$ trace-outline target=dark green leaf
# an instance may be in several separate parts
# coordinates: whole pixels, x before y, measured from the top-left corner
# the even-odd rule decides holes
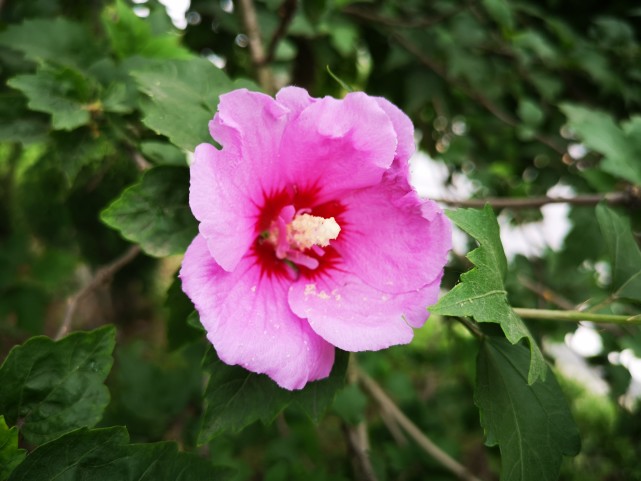
[[[202,338],[202,326],[198,329],[195,328],[186,321],[193,313],[197,316],[192,303],[188,297],[182,291],[180,279],[176,276],[173,281],[168,290],[165,306],[168,310],[167,325],[167,341],[170,349],[176,349],[197,339]]]
[[[603,170],[613,175],[627,180],[641,186],[641,165],[638,160],[641,155],[641,142],[633,133],[638,130],[634,126],[641,123],[635,117],[626,125],[628,132],[626,132],[618,126],[610,115],[603,111],[567,104],[563,104],[561,108],[568,118],[569,124],[576,132],[586,146],[604,156],[601,166]]]
[[[430,308],[431,312],[443,315],[472,317],[478,322],[499,323],[508,340],[514,344],[525,338],[529,341],[531,353],[531,361],[528,379],[530,383],[544,378],[547,370],[545,361],[536,342],[523,322],[514,312],[509,303],[504,284],[507,267],[507,263],[500,239],[498,222],[490,206],[486,206],[483,210],[463,209],[447,212],[448,217],[459,227],[478,241],[479,247],[470,252],[467,257],[475,266],[472,270],[461,275],[461,281],[434,306]]]
[[[5,421],[4,416],[0,416],[0,481],[5,481],[9,476],[13,469],[22,462],[26,454],[26,451],[18,448],[18,431],[16,427],[9,429]]]
[[[175,443],[167,442],[144,444],[129,444],[129,436],[125,427],[114,427],[103,429],[79,429],[34,450],[21,465],[13,471],[9,481],[67,481],[77,480],[108,481],[166,481],[217,480],[226,478],[221,470],[212,466],[207,460],[190,453],[179,452]]]
[[[52,114],[52,125],[55,130],[72,130],[83,125],[88,124],[91,119],[90,111],[93,103],[86,101],[93,88],[91,81],[87,78],[72,70],[67,69],[57,70],[41,69],[32,75],[20,75],[12,78],[6,83],[10,86],[21,91],[29,100],[28,105],[32,110]]]
[[[166,61],[155,63],[147,68],[133,73],[139,84],[141,91],[151,99],[143,104],[144,122],[147,126],[159,133],[168,137],[177,146],[192,152],[197,145],[203,142],[212,142],[208,130],[208,124],[215,114],[219,95],[240,86],[231,82],[223,72],[204,59],[194,59],[189,61],[179,60]]]
[[[499,444],[502,465],[501,481],[557,481],[563,455],[572,456],[578,454],[580,447],[579,434],[562,392],[550,368],[544,381],[539,380],[533,384],[528,384],[529,351],[522,345],[513,345],[500,338],[486,337],[481,346],[477,361],[477,381],[475,401],[480,410],[481,420],[489,445]]]
[[[25,20],[21,25],[10,25],[4,32],[0,33],[0,44],[8,46],[23,53],[28,59],[40,62],[45,61],[53,63],[76,67],[88,66],[100,56],[100,51],[94,42],[94,38],[83,25],[63,18],[45,19]]]
[[[188,204],[189,172],[187,168],[169,167],[157,167],[146,172],[140,181],[124,191],[121,196],[101,213],[101,220],[111,227],[119,230],[125,238],[139,244],[150,255],[161,257],[173,254],[183,253],[197,232],[197,224],[190,211]]]
[[[95,425],[100,419],[109,399],[109,393],[103,383],[111,368],[113,360],[111,355],[115,342],[115,330],[111,325],[88,332],[76,332],[56,342],[44,336],[32,338],[24,344],[12,349],[0,369],[0,410],[11,425],[19,424],[21,433],[31,444],[41,444],[79,427]]]
[[[267,376],[253,373],[238,366],[229,366],[218,359],[212,348],[204,361],[211,376],[204,397],[206,406],[198,442],[202,444],[225,432],[238,432],[246,426],[258,420],[264,423],[270,423],[290,402],[296,402],[314,421],[318,421],[333,401],[336,391],[343,386],[349,353],[336,350],[336,362],[328,379],[308,383],[301,391],[289,391],[281,388]]]
[[[629,221],[624,217],[619,215],[613,210],[600,203],[596,209],[597,218],[608,248],[611,260],[612,272],[612,288],[617,296],[641,302],[641,251],[632,233]]]
[[[329,377],[325,379],[313,382],[306,385],[304,389],[292,392],[292,398],[305,412],[314,422],[319,422],[327,410],[332,404],[336,394],[345,384],[345,378],[349,357],[348,352],[337,349],[335,351],[335,362]]]
[[[269,424],[290,402],[290,392],[283,389],[265,375],[261,375],[250,372],[239,366],[230,366],[222,362],[211,349],[205,360],[207,370],[212,374],[204,395],[205,409],[202,420],[202,426],[198,438],[198,444],[203,444],[220,434],[227,432],[238,432],[248,425],[258,420]]]

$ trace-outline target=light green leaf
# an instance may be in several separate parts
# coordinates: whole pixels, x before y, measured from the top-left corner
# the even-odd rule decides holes
[[[70,433],[38,448],[31,453],[24,462],[13,471],[9,481],[70,481],[75,480],[110,481],[165,481],[218,480],[227,479],[226,472],[214,467],[206,459],[191,453],[179,452],[175,443],[163,442],[144,444],[129,444],[129,436],[125,427],[112,427],[103,429],[81,429]]]
[[[512,30],[514,26],[514,20],[510,4],[507,0],[482,0],[482,3],[489,15],[501,26],[510,30]]]
[[[501,481],[557,481],[563,455],[574,456],[580,451],[580,437],[566,401],[553,373],[549,369],[545,380],[528,385],[529,352],[523,345],[513,345],[500,338],[486,337],[483,342],[477,360],[477,382],[474,401],[480,409],[481,423],[485,431],[488,445],[498,444],[501,454]]]
[[[630,299],[641,302],[641,251],[632,233],[628,219],[620,215],[605,205],[599,204],[596,209],[597,218],[606,243],[611,260],[612,272],[612,288],[618,297]]]
[[[0,368],[0,410],[10,425],[19,425],[21,433],[28,442],[36,445],[44,443],[74,429],[85,426],[93,426],[99,421],[109,400],[109,393],[103,383],[111,368],[113,361],[111,354],[115,343],[115,328],[108,326],[88,332],[76,332],[57,342],[43,336],[33,337],[24,344],[13,348]]]
[[[641,141],[633,132],[638,132],[641,125],[641,119],[632,119],[629,123],[625,124],[627,132],[618,126],[608,113],[598,110],[567,104],[562,104],[561,109],[568,118],[569,125],[576,132],[583,143],[589,148],[605,156],[600,167],[605,171],[613,175],[627,180],[641,186],[641,164],[638,160],[641,156]]]
[[[193,58],[193,54],[188,50],[180,45],[180,37],[168,32],[163,35],[155,35],[152,31],[152,25],[148,20],[138,17],[133,11],[131,7],[122,0],[117,0],[115,4],[107,7],[103,12],[102,20],[112,45],[114,51],[118,57],[123,58],[137,55],[148,58],[179,59]]]
[[[544,119],[544,113],[537,104],[530,100],[526,98],[521,98],[519,101],[518,110],[518,114],[522,121],[526,124],[530,126],[535,127],[539,126]]]
[[[223,72],[204,59],[194,59],[189,61],[181,60],[165,61],[151,64],[146,68],[133,73],[141,90],[151,99],[142,105],[144,115],[143,122],[149,127],[160,134],[167,136],[175,145],[192,152],[198,144],[212,141],[208,129],[208,124],[215,114],[219,95],[242,86],[238,83],[231,82]]]
[[[197,233],[197,224],[191,213],[188,203],[189,171],[185,168],[163,166],[154,168],[146,172],[140,181],[126,189],[119,198],[101,212],[101,220],[111,227],[120,231],[123,237],[140,245],[145,252],[153,256],[161,257],[184,252]]]
[[[25,450],[18,448],[18,431],[16,427],[9,429],[5,421],[4,416],[0,416],[0,481],[5,481],[9,476],[13,469],[22,462],[26,454]]]
[[[490,206],[486,206],[483,210],[463,209],[447,212],[448,217],[459,227],[478,241],[479,247],[470,252],[467,257],[475,266],[472,270],[461,275],[461,281],[434,306],[430,308],[430,312],[443,315],[472,317],[478,322],[499,323],[509,342],[515,344],[525,338],[530,343],[531,359],[528,380],[531,384],[538,379],[543,380],[548,368],[536,342],[523,322],[514,312],[509,303],[504,285],[507,263],[500,239],[498,222]]]
[[[93,105],[87,100],[94,87],[89,79],[70,69],[60,69],[56,70],[40,69],[34,74],[17,76],[8,80],[7,85],[21,91],[28,99],[28,106],[33,110],[52,114],[52,127],[57,130],[71,130],[89,123],[91,119],[90,111]]]
[[[201,428],[198,439],[200,445],[225,432],[237,432],[252,423],[259,420],[264,423],[269,423],[286,407],[292,402],[296,402],[314,421],[318,421],[333,401],[336,391],[343,387],[348,358],[348,353],[337,350],[335,363],[330,376],[326,379],[309,383],[300,391],[289,391],[281,388],[273,381],[266,376],[253,373],[238,366],[229,366],[220,361],[212,348],[204,361],[211,376],[204,397],[206,405]]]

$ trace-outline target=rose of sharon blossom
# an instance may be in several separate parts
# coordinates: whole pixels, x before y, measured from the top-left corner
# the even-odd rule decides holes
[[[180,274],[184,291],[195,304],[210,341],[223,362],[266,374],[286,389],[300,389],[308,382],[328,377],[333,364],[335,347],[349,351],[376,350],[411,341],[414,329],[423,325],[428,316],[426,307],[436,302],[451,237],[450,223],[436,204],[419,198],[408,182],[408,159],[414,150],[413,127],[408,117],[387,100],[353,92],[341,100],[311,98],[303,88],[287,87],[272,97],[242,89],[221,96],[217,113],[209,126],[212,137],[222,146],[222,151],[207,143],[197,146],[191,170],[190,206],[199,223],[199,233],[186,252]]]

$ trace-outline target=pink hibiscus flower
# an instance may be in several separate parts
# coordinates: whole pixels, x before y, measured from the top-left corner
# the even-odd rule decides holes
[[[427,306],[435,303],[451,239],[450,223],[436,204],[419,198],[408,182],[408,160],[414,149],[412,121],[387,100],[352,92],[343,99],[311,98],[303,88],[287,87],[272,97],[242,89],[221,96],[217,114],[209,125],[212,137],[224,147],[221,151],[206,143],[197,146],[191,170],[190,206],[199,223],[199,233],[186,252],[180,274],[184,291],[193,300],[209,339],[223,362],[266,374],[286,389],[301,389],[307,382],[328,377],[334,362],[334,347],[349,351],[376,350],[411,341],[414,329],[422,326],[428,317]]]

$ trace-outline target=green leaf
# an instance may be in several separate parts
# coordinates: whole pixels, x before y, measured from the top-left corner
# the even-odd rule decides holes
[[[149,58],[178,59],[186,59],[194,57],[192,53],[180,45],[180,37],[169,32],[163,35],[154,35],[151,23],[147,20],[136,16],[131,7],[122,0],[117,0],[115,4],[107,7],[103,13],[102,20],[112,45],[114,51],[118,57],[123,58],[136,55]]]
[[[215,481],[226,478],[221,470],[212,466],[210,462],[194,454],[178,451],[175,442],[164,442],[144,444],[129,444],[129,436],[125,427],[112,427],[103,429],[81,429],[70,433],[38,448],[31,453],[24,462],[13,471],[9,481],[63,481],[68,480],[117,481],[166,481],[211,480]]]
[[[315,422],[319,422],[327,410],[332,404],[337,393],[345,384],[345,376],[349,359],[349,353],[335,348],[335,362],[329,377],[325,379],[309,383],[302,390],[291,392],[292,400]]]
[[[336,391],[343,387],[348,357],[348,353],[337,350],[335,363],[328,379],[308,383],[303,390],[293,392],[281,388],[267,376],[253,373],[238,366],[229,366],[219,360],[212,348],[204,360],[211,375],[204,397],[206,405],[201,428],[197,443],[202,444],[225,432],[238,432],[248,425],[259,420],[264,423],[269,423],[286,407],[292,402],[296,402],[314,421],[318,421],[334,399]]]
[[[9,429],[6,423],[3,416],[0,415],[0,481],[5,481],[9,476],[13,469],[22,462],[26,454],[25,450],[18,448],[18,432],[16,427]]]
[[[566,104],[562,104],[561,109],[568,118],[569,126],[575,130],[582,142],[589,148],[605,156],[600,167],[605,171],[613,175],[627,180],[641,186],[641,164],[638,159],[641,155],[641,141],[634,133],[640,131],[641,123],[641,118],[635,117],[625,125],[627,132],[618,126],[608,113],[599,110]]]
[[[597,218],[606,243],[611,260],[612,272],[612,288],[617,296],[641,302],[641,252],[632,232],[628,220],[603,204],[599,204],[596,209]]]
[[[40,62],[44,61],[56,64],[77,67],[86,67],[102,55],[95,41],[95,36],[89,33],[84,25],[62,18],[26,20],[21,25],[11,25],[0,34],[0,43],[23,53],[28,59]]]
[[[167,340],[169,349],[173,350],[203,337],[202,325],[199,330],[189,324],[187,320],[193,314],[197,314],[191,301],[182,291],[180,279],[176,276],[173,281],[168,290],[165,305],[168,311],[167,322]]]
[[[489,15],[501,26],[506,29],[513,30],[514,24],[514,19],[509,2],[506,0],[482,0],[482,3]]]
[[[101,212],[101,220],[112,228],[119,230],[126,239],[138,243],[145,252],[153,256],[161,257],[184,252],[197,233],[197,224],[191,213],[188,203],[189,175],[188,169],[175,167],[156,167],[146,172],[140,181],[126,189],[119,198]]]
[[[205,444],[211,439],[225,432],[238,432],[248,425],[258,420],[266,424],[271,422],[289,403],[290,394],[266,376],[253,373],[238,366],[230,366],[222,362],[211,349],[205,360],[207,370],[211,375],[204,397],[205,403],[205,411],[202,418],[202,425],[198,438],[198,444]]]
[[[109,393],[103,383],[111,368],[113,360],[111,355],[115,342],[115,330],[111,325],[88,332],[76,332],[57,342],[43,336],[33,337],[24,344],[13,348],[0,368],[0,410],[11,425],[19,425],[21,434],[32,444],[41,444],[79,427],[95,425],[100,419],[109,399]]]
[[[337,394],[333,404],[333,410],[346,422],[351,425],[355,425],[362,421],[364,417],[368,402],[368,399],[362,392],[356,384],[349,384]]]
[[[563,455],[574,456],[580,451],[580,437],[566,401],[554,375],[549,368],[544,381],[528,384],[529,352],[523,345],[512,345],[501,338],[485,337],[477,359],[477,382],[474,401],[480,409],[481,423],[486,433],[488,446],[498,444],[501,454],[501,481],[557,481]]]
[[[160,165],[164,165],[187,166],[187,159],[185,151],[167,142],[153,141],[147,141],[145,142],[141,142],[140,149],[144,156],[156,164]]]
[[[28,99],[28,107],[36,111],[52,114],[52,127],[57,130],[71,130],[89,123],[91,119],[90,111],[93,107],[88,99],[94,87],[90,80],[77,72],[69,69],[40,69],[33,75],[19,75],[8,80],[7,85],[21,91]]]
[[[144,115],[143,121],[147,126],[160,134],[167,136],[175,145],[192,152],[198,144],[212,141],[208,131],[208,124],[215,114],[219,95],[238,87],[237,83],[231,82],[223,72],[204,59],[193,59],[188,61],[176,60],[154,63],[143,70],[133,72],[140,88],[151,100],[142,104]]]
[[[430,308],[430,312],[443,315],[472,317],[478,322],[499,323],[509,342],[515,344],[524,338],[528,340],[531,352],[531,359],[528,380],[531,384],[538,379],[543,380],[547,371],[547,366],[538,345],[521,319],[515,314],[508,301],[504,283],[507,267],[507,261],[501,244],[498,224],[491,207],[486,205],[483,210],[463,209],[447,212],[448,217],[459,227],[478,241],[479,247],[470,252],[467,257],[475,266],[472,270],[461,275],[461,281],[434,306]]]
[[[518,116],[522,119],[524,123],[530,126],[535,127],[539,126],[544,119],[544,113],[537,104],[530,100],[526,98],[519,99],[518,112]]]

